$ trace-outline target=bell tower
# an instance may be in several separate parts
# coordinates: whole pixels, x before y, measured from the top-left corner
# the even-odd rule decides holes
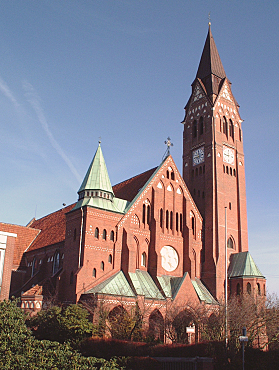
[[[227,77],[214,41],[210,25],[195,80],[192,84],[192,93],[185,108],[183,139],[183,177],[203,217],[203,246],[201,260],[201,276],[203,281],[217,299],[223,298],[224,294],[225,266],[225,248],[227,248],[228,260],[231,254],[248,251],[248,240],[244,162],[242,122],[239,112],[239,107],[231,91],[231,83]],[[225,236],[225,207],[227,215],[227,236]]]

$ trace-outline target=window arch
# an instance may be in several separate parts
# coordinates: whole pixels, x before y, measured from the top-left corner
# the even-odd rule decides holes
[[[169,170],[167,170],[166,175],[167,179],[169,179]]]
[[[257,291],[258,295],[261,295],[261,288],[259,283],[257,283]]]
[[[171,180],[175,180],[175,176],[173,170],[171,173]]]
[[[59,251],[56,251],[55,256],[54,254],[53,269],[53,274],[55,274],[59,269],[60,259],[60,255]]]
[[[95,238],[99,239],[99,229],[100,228],[96,227],[95,232]]]
[[[105,267],[104,262],[105,261],[102,261],[100,267],[101,265],[101,270],[104,271],[104,265]]]
[[[96,278],[96,268],[93,268],[92,275],[92,276]]]
[[[227,248],[234,249],[234,242],[232,238],[233,237],[229,237],[228,241],[227,242]]]
[[[193,138],[196,138],[197,136],[197,122],[198,121],[194,120],[192,128]]]
[[[114,241],[114,231],[112,230],[110,234],[110,240],[113,241]]]
[[[179,216],[177,211],[176,213],[176,229],[177,233],[179,229]]]
[[[203,123],[203,118],[201,115],[199,122],[199,134],[202,135],[203,135],[204,130]]]
[[[251,285],[248,281],[247,286],[247,293],[250,294],[251,294]]]
[[[103,231],[103,239],[106,240],[107,238],[107,232],[105,228]]]
[[[143,252],[141,256],[141,266],[146,267],[147,257],[145,252]]]
[[[108,263],[112,264],[112,256],[113,255],[109,254],[108,261]]]
[[[182,234],[183,230],[183,216],[181,212],[180,214],[180,231]]]
[[[147,223],[149,226],[150,222],[151,214],[150,209],[150,205],[148,205],[147,208]]]

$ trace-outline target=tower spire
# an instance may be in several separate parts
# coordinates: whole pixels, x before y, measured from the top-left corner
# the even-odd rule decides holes
[[[211,30],[211,23],[209,20],[208,32],[207,36],[200,61],[197,73],[196,78],[201,80],[205,87],[208,96],[211,98],[212,102],[214,101],[213,95],[218,95],[221,80],[225,78],[226,74],[219,55]]]

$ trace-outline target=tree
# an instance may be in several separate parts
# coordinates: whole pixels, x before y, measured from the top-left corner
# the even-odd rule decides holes
[[[63,343],[67,341],[73,344],[78,342],[84,338],[92,335],[93,324],[88,319],[89,313],[80,305],[71,304],[65,308],[54,306],[48,309],[40,311],[36,316],[34,316],[28,320],[28,324],[32,329],[35,336],[39,339],[46,339]]]

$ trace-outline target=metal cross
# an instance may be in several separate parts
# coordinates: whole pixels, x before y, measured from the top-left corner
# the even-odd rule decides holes
[[[166,152],[167,156],[170,155],[170,147],[173,146],[173,143],[171,143],[171,140],[169,136],[165,142],[164,142],[167,146],[167,154]]]

